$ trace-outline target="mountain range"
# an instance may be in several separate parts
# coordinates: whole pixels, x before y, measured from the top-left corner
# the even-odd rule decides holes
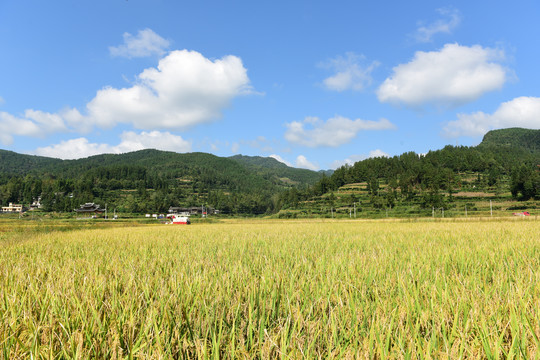
[[[320,195],[348,182],[361,181],[368,176],[372,178],[387,178],[389,163],[401,164],[401,158],[406,159],[409,153],[384,160],[369,159],[332,171],[314,171],[290,167],[271,157],[237,155],[230,157],[220,157],[205,153],[178,153],[148,149],[122,154],[103,154],[75,160],[65,160],[17,153],[0,149],[0,203],[15,202],[29,203],[38,198],[43,198],[49,210],[67,211],[83,202],[111,202],[127,212],[145,211],[154,208],[163,211],[170,205],[198,205],[202,202],[226,209],[233,213],[265,213],[278,211],[282,205],[279,195],[290,189],[319,189]],[[499,174],[510,176],[512,168],[525,164],[529,167],[540,164],[540,130],[511,128],[489,131],[477,147],[456,147],[448,146],[443,149],[430,151],[425,157],[431,165],[455,173],[466,170],[482,172],[495,171]],[[410,186],[425,186],[418,180]],[[325,186],[329,180],[334,186]]]

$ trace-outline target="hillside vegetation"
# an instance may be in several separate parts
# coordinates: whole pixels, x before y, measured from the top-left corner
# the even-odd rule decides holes
[[[540,152],[540,131],[537,131],[519,128],[508,128],[510,129],[495,130],[488,132],[484,137],[481,144],[478,146],[483,147],[500,147],[508,149],[517,148],[534,153]]]
[[[291,168],[272,159],[261,165],[247,156],[224,158],[204,153],[191,153],[183,154],[154,150],[143,150],[124,154],[104,154],[76,160],[62,160],[18,154],[7,151],[0,151],[2,170],[0,174],[0,203],[17,202],[29,204],[40,197],[45,211],[71,211],[87,201],[108,205],[110,209],[116,208],[121,212],[164,212],[171,206],[195,206],[208,205],[227,213],[260,214],[273,211],[272,196],[287,188],[294,186],[300,187],[315,183],[322,177],[319,173],[308,170]]]
[[[240,214],[249,215],[272,214],[282,217],[352,216],[353,212],[362,217],[435,215],[435,209],[441,214],[444,208],[447,215],[487,211],[492,213],[494,202],[496,211],[535,210],[540,193],[540,130],[532,130],[514,128],[488,132],[477,147],[449,146],[422,155],[411,152],[388,158],[384,157],[367,159],[338,169],[333,172],[319,172],[292,168],[272,158],[254,157],[238,155],[226,158],[204,153],[178,153],[154,150],[144,150],[123,154],[104,154],[76,160],[62,160],[21,154],[0,150],[0,204],[4,205],[10,202],[28,204],[40,198],[43,210],[69,212],[86,202],[94,202],[125,213],[166,212],[170,206],[209,206],[219,210],[224,214]]]
[[[389,158],[383,157],[367,159],[338,169],[329,177],[323,177],[317,184],[302,191],[291,189],[282,193],[280,199],[281,217],[340,216],[352,217],[354,211],[359,216],[377,217],[384,216],[442,216],[446,209],[446,215],[463,215],[478,212],[491,215],[495,206],[495,211],[536,210],[540,194],[540,130],[507,129],[493,131],[486,134],[481,144],[475,147],[451,146],[422,155],[411,152]]]

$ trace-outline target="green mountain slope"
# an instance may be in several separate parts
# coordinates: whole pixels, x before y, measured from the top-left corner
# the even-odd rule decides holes
[[[7,175],[5,174],[14,175],[20,175],[28,173],[32,171],[41,171],[49,167],[54,167],[63,162],[61,161],[63,160],[51,158],[31,155],[20,154],[10,151],[0,149],[0,174]]]
[[[495,146],[509,148],[517,148],[532,152],[540,152],[540,130],[535,130],[519,128],[509,128],[507,129],[494,130],[487,132],[479,146],[479,148]]]
[[[301,169],[290,167],[283,163],[273,158],[269,157],[236,155],[229,158],[242,164],[265,178],[270,180],[275,183],[296,184],[313,184],[321,179],[322,175],[321,173],[305,169]]]
[[[330,209],[342,209],[348,216],[357,206],[370,216],[380,216],[381,212],[386,215],[388,211],[398,216],[406,216],[410,214],[430,216],[437,208],[462,212],[467,206],[469,210],[483,207],[483,211],[493,203],[496,208],[512,211],[512,207],[520,209],[533,209],[540,208],[540,159],[540,130],[533,130],[512,128],[492,131],[486,134],[482,143],[475,147],[449,146],[422,155],[411,152],[387,158],[372,158],[357,162],[351,166],[344,166],[338,169],[329,177],[325,177],[305,191],[291,189],[282,193],[279,199],[281,209],[285,209],[289,212],[280,215],[293,216],[330,215]],[[527,201],[527,205],[520,205]]]
[[[273,165],[258,165],[249,161],[220,157],[205,153],[191,153],[183,154],[154,150],[143,150],[122,154],[103,154],[75,160],[62,160],[19,154],[7,151],[0,152],[2,168],[0,175],[0,203],[17,202],[30,203],[41,196],[47,210],[69,211],[83,202],[100,202],[116,206],[121,210],[130,212],[165,211],[170,206],[192,206],[204,204],[220,209],[225,213],[265,213],[274,209],[272,198],[284,189],[296,186],[304,186],[315,182],[321,177],[317,172],[280,166],[274,159],[257,159]]]
[[[104,154],[76,160],[64,160],[20,154],[0,149],[0,204],[11,202],[28,204],[40,197],[46,210],[69,211],[85,202],[106,203],[122,212],[164,212],[171,206],[195,206],[208,205],[229,214],[257,214],[277,212],[281,209],[308,209],[312,214],[322,209],[345,207],[355,203],[366,210],[395,209],[407,213],[412,210],[424,214],[434,208],[456,208],[469,203],[466,196],[490,197],[512,201],[540,198],[540,130],[532,130],[513,128],[493,131],[486,134],[482,143],[475,147],[449,146],[420,155],[411,152],[389,158],[367,159],[326,174],[303,169],[292,168],[272,158],[239,155],[225,158],[205,153],[182,154],[155,150],[144,150],[123,154]]]
[[[83,159],[65,161],[57,166],[54,172],[64,177],[73,178],[88,173],[95,176],[110,168],[121,167],[138,167],[144,170],[145,176],[172,179],[189,179],[210,186],[225,186],[229,188],[240,188],[244,191],[249,191],[261,187],[271,187],[271,184],[236,162],[229,159],[205,153],[188,153],[184,154],[148,149],[122,154],[108,154],[98,155]]]
[[[125,167],[143,167],[148,174],[168,178],[177,178],[186,177],[202,181],[209,184],[230,185],[236,188],[241,188],[245,191],[254,188],[266,187],[271,190],[273,186],[285,186],[311,184],[319,180],[321,175],[314,171],[289,167],[272,158],[237,156],[229,158],[224,158],[206,153],[179,153],[148,149],[122,154],[103,154],[75,160],[63,160],[20,154],[0,149],[0,171],[5,174],[16,175],[32,174],[38,176],[48,173],[58,177],[76,179],[88,174],[93,175],[103,172],[106,168]]]

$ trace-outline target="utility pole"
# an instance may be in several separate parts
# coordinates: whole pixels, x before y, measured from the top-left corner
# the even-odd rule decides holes
[[[492,217],[493,216],[492,207],[492,200],[490,200],[490,216]]]
[[[465,205],[465,217],[467,217],[467,205]]]
[[[355,202],[353,203],[354,209],[354,216],[356,220],[356,203]]]

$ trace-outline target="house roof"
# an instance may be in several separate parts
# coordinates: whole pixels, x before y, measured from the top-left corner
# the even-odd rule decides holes
[[[80,207],[79,209],[75,209],[76,212],[98,212],[100,213],[105,212],[105,209],[102,209],[101,210],[100,205],[93,203],[85,203],[84,205],[80,205]]]

